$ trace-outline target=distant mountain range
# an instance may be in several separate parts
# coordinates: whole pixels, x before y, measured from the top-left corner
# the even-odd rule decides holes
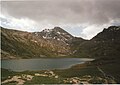
[[[118,58],[118,57],[120,54],[120,26],[111,26],[107,28],[106,28],[101,32],[99,33],[94,37],[90,40],[85,40],[81,38],[73,36],[61,28],[59,27],[55,27],[52,29],[46,29],[40,32],[28,32],[20,31],[16,30],[8,29],[1,27],[1,47],[2,59],[22,58],[31,58],[50,57],[82,57],[101,58],[107,58],[109,57],[113,59],[114,58]]]

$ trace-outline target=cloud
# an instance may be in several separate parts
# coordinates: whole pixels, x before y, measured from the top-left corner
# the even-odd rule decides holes
[[[7,1],[2,2],[2,9],[3,9],[2,13],[4,13],[6,11],[11,15],[15,16],[16,17],[26,17],[26,16],[36,21],[36,20],[39,21],[46,20],[52,23],[53,24],[57,24],[62,22],[65,23],[82,23],[99,24],[107,23],[110,21],[108,20],[116,19],[120,18],[120,10],[119,12],[120,4],[119,6],[120,0],[101,0],[100,1],[96,0],[56,0],[47,0],[43,1],[11,1],[13,2]]]
[[[2,13],[10,24],[15,27],[20,27],[20,29],[31,31],[36,31],[41,30],[45,28],[52,28],[55,26],[59,26],[63,28],[69,32],[73,35],[82,37],[86,39],[90,39],[91,38],[99,32],[105,27],[109,25],[120,25],[120,10],[119,12],[120,7],[119,2],[120,4],[120,0],[34,0],[36,1],[28,0],[21,0],[23,1],[17,0],[19,1],[14,0],[10,1],[5,1],[5,0],[1,2],[2,11],[1,9],[1,11]],[[26,29],[24,28],[22,27],[26,27]]]
[[[82,32],[81,35],[86,39],[91,39],[92,38],[100,32],[105,28],[106,28],[112,24],[103,24],[105,25],[100,26],[102,25],[96,25],[86,26]]]
[[[0,22],[1,20],[0,26],[7,27],[5,28],[9,28],[12,29],[10,28],[14,29],[26,31],[33,31],[37,30],[38,26],[37,28],[38,24],[36,22],[27,18],[20,18],[20,19],[12,17],[13,16],[7,16],[1,15],[0,18]]]

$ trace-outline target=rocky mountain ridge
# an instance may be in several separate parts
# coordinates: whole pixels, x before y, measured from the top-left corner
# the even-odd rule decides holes
[[[101,32],[99,33],[94,37],[90,40],[85,40],[81,38],[75,37],[70,34],[59,27],[55,27],[52,29],[46,29],[40,32],[26,32],[15,30],[1,28],[1,41],[2,39],[1,46],[2,59],[15,58],[31,58],[50,57],[67,57],[65,56],[74,57],[89,57],[94,58],[110,56],[118,56],[120,52],[120,45],[119,47],[120,41],[120,26],[111,26],[106,29],[106,28]]]
[[[52,28],[54,29],[46,29],[40,32],[35,32],[33,33],[37,36],[40,36],[44,38],[45,39],[49,40],[50,39],[58,40],[59,41],[63,41],[64,43],[68,42],[67,43],[71,41],[74,37],[70,34],[62,29],[63,28],[57,27]]]
[[[64,56],[68,55],[70,52],[69,42],[68,44],[67,42],[68,40],[66,39],[70,39],[74,37],[73,36],[64,31],[60,28],[54,28],[53,31],[49,32],[45,30],[44,30],[41,32],[34,32],[32,33],[28,32],[24,32],[16,30],[12,30],[3,28],[1,28],[1,37],[2,43],[1,41],[2,46],[1,44],[2,48],[1,46],[2,52],[2,56],[4,56],[4,58],[9,58],[6,56],[11,56],[11,58],[15,56],[21,56],[26,58],[29,57],[27,58],[36,57],[43,57],[50,56],[48,57]],[[60,32],[59,33],[54,31],[57,31],[57,29],[61,29],[63,31],[64,35],[59,34]],[[68,37],[65,36],[70,36]]]
[[[100,58],[103,57],[115,58],[117,55],[117,59],[119,57],[120,53],[120,26],[111,26],[107,28],[106,28],[101,32],[99,33],[94,37],[90,40],[89,41],[85,41],[85,42],[81,44],[83,45],[79,45],[79,49],[77,51],[74,55],[81,56],[79,55],[84,56],[86,56],[86,53],[88,57]],[[81,55],[82,54],[84,55]]]

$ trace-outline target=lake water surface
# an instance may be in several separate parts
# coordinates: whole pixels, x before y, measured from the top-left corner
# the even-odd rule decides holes
[[[1,67],[7,69],[9,69],[15,71],[23,71],[28,70],[33,71],[44,70],[59,69],[63,69],[68,68],[76,64],[81,64],[87,61],[91,61],[94,59],[80,58],[53,58],[49,59],[51,58],[43,59],[44,58],[40,59],[26,59],[12,60],[2,60],[1,63]]]

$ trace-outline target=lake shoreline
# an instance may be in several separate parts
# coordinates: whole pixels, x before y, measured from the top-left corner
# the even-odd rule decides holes
[[[68,58],[75,58],[88,59],[92,59],[94,58],[83,57],[85,58],[81,57],[42,57],[38,58],[1,58],[1,60],[14,60],[27,59],[55,59]]]
[[[25,71],[32,72],[37,72],[42,71],[53,70],[51,71],[58,70],[62,70],[73,69],[78,67],[81,68],[86,67],[91,65],[91,61],[87,61],[83,63],[79,63],[71,66],[67,68],[62,68],[56,69],[52,69],[40,70],[31,70],[19,71],[14,71],[10,69],[2,68],[1,66],[1,69],[10,70],[8,71],[17,72],[21,72],[19,73],[23,72],[27,72]]]
[[[107,83],[105,84],[110,83],[115,83],[117,82],[112,79],[110,80],[112,81],[110,81],[101,74],[101,73],[95,64],[94,64],[90,61],[86,61],[85,63],[79,64],[74,65],[69,68],[64,69],[60,69],[46,70],[31,71],[27,70],[26,71],[18,72],[8,70],[6,71],[2,71],[2,76],[4,73],[4,76],[7,76],[2,78],[2,83],[3,81],[8,79],[8,77],[12,78],[15,77],[19,77],[23,75],[25,75],[34,76],[32,77],[34,78],[29,81],[25,81],[25,84],[50,84],[51,81],[53,83],[51,84],[74,84],[74,79],[75,81],[77,80],[80,82],[76,82],[76,84],[81,82],[83,84],[95,84],[98,83],[96,84],[100,83],[98,84],[102,83],[101,84],[105,83],[103,84]],[[51,76],[44,74],[47,72],[52,73],[56,75]],[[4,72],[9,72],[7,73]],[[42,81],[44,82],[41,82]],[[72,83],[71,82],[72,80]]]
[[[64,69],[68,68],[67,69],[77,64],[82,64],[89,61],[93,61],[95,59],[85,58],[51,58],[53,59],[49,58],[41,58],[37,59],[26,59],[12,60],[2,60],[2,65],[1,67],[3,68],[10,69],[14,71],[19,71],[19,72],[27,70],[33,71],[42,70],[47,70],[60,69]],[[24,64],[24,68],[23,66]]]

